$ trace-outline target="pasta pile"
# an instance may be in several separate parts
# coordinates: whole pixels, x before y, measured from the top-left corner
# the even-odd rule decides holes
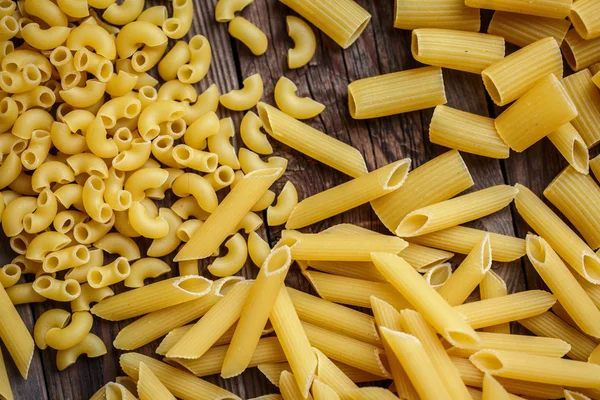
[[[600,255],[600,188],[589,172],[600,180],[600,158],[589,159],[588,149],[600,142],[600,0],[395,0],[395,28],[412,30],[412,55],[425,67],[357,80],[348,84],[348,107],[351,118],[368,119],[435,107],[429,133],[431,142],[452,149],[411,171],[411,159],[399,159],[370,172],[360,151],[302,122],[324,112],[324,104],[299,95],[293,81],[281,76],[274,89],[275,107],[263,102],[263,81],[259,73],[244,78],[242,88],[221,95],[215,83],[199,95],[194,85],[206,78],[212,61],[211,44],[205,36],[191,34],[194,0],[173,0],[170,6],[145,7],[145,0],[0,0],[0,223],[17,257],[0,269],[0,339],[25,380],[35,348],[56,350],[56,366],[61,371],[74,365],[80,356],[99,357],[107,353],[106,343],[92,332],[95,317],[110,321],[134,320],[114,337],[124,375],[100,388],[91,399],[240,399],[233,393],[201,378],[215,373],[230,379],[256,366],[282,393],[259,397],[264,400],[406,399],[410,400],[543,398],[600,399]],[[570,165],[545,188],[544,195],[577,232],[527,187],[500,185],[461,194],[475,184],[459,151],[502,160],[548,136]],[[280,0],[303,18],[286,16],[287,30],[294,44],[286,56],[289,69],[307,65],[316,51],[315,34],[304,18],[345,49],[356,41],[371,19],[368,12],[352,0]],[[274,155],[270,137],[350,177],[349,181],[301,200],[291,180],[276,194],[269,187],[284,176],[289,160]],[[490,98],[497,106],[511,105],[494,119],[447,107],[442,67],[480,74]],[[268,36],[239,14],[253,0],[218,0],[215,21],[228,24],[228,32],[258,57],[268,51]],[[492,268],[492,262],[511,262],[526,256],[549,289],[508,293],[507,285]],[[522,239],[463,226],[512,205],[533,231]],[[315,234],[300,230],[368,202],[390,234],[381,234],[352,224],[339,224]],[[14,306],[48,301],[52,304],[29,331]],[[287,287],[283,282],[295,262],[319,296]],[[218,106],[245,112],[238,131],[244,146],[236,150],[234,120],[217,116]],[[265,217],[268,226],[286,225],[273,247],[257,233]],[[0,399],[14,398],[0,350]],[[133,351],[160,338],[158,360]],[[495,9],[487,34],[481,33],[480,8]],[[249,258],[259,268],[255,280],[237,275]],[[510,334],[515,320],[535,336]],[[210,258],[209,279],[201,275],[198,260]],[[457,253],[465,256],[455,270],[448,261]],[[522,48],[505,57],[505,41]],[[575,73],[563,77],[563,56]],[[375,387],[356,384],[389,380]],[[156,201],[177,200],[159,208]],[[481,299],[466,302],[474,291]],[[166,261],[178,262],[176,273]]]

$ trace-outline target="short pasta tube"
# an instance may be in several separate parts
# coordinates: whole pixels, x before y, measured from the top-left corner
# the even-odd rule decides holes
[[[579,71],[586,68],[591,65],[600,62],[600,53],[598,50],[600,47],[600,38],[588,40],[583,39],[574,28],[567,32],[561,47],[563,54],[569,65],[574,71]]]
[[[586,40],[594,39],[600,36],[600,7],[596,1],[586,0],[583,1],[579,0],[574,2],[569,15],[569,19],[580,36]]]
[[[149,368],[142,362],[139,363],[139,377],[137,385],[137,392],[141,399],[148,400],[156,400],[160,399],[169,400],[176,400],[174,396],[171,393]]]
[[[68,279],[63,281],[54,278],[48,275],[42,275],[35,280],[33,284],[33,290],[42,296],[55,301],[62,302],[69,302],[76,299],[80,294],[81,290],[78,282],[72,279]]]
[[[104,196],[105,186],[104,182],[100,177],[92,175],[86,181],[82,193],[82,199],[85,209],[85,210],[92,219],[100,223],[105,223],[109,221],[113,215],[113,211],[109,204],[104,202]]]
[[[163,261],[157,258],[146,257],[134,262],[131,266],[131,270],[130,275],[126,278],[124,283],[126,287],[137,288],[144,286],[145,279],[152,278],[156,278],[171,271],[171,267]]]
[[[396,0],[394,6],[394,28],[411,30],[421,28],[431,28],[454,29],[477,32],[480,30],[480,12],[478,8],[467,7],[462,0]]]
[[[89,311],[91,308],[91,304],[99,302],[106,298],[115,295],[112,289],[108,287],[101,288],[97,289],[93,288],[87,283],[81,285],[81,293],[79,297],[71,302],[71,309],[73,312],[84,311]]]
[[[103,266],[95,266],[89,269],[87,273],[87,281],[92,288],[99,289],[125,280],[129,275],[131,270],[129,262],[123,257],[118,257],[115,261]]]
[[[465,4],[470,7],[512,12],[516,13],[541,16],[551,18],[562,19],[568,16],[572,5],[572,0],[541,0],[530,3],[524,3],[520,1],[510,0],[466,0]]]
[[[242,83],[243,87],[238,90],[234,90],[220,96],[220,101],[223,106],[234,111],[242,111],[247,110],[255,106],[260,100],[263,94],[264,86],[260,74],[255,74],[244,79]]]
[[[206,75],[209,69],[211,62],[211,45],[207,38],[201,35],[196,35],[190,39],[188,46],[190,54],[189,63],[181,66],[177,69],[177,77],[181,82],[194,84],[203,79]]]
[[[246,19],[240,16],[236,16],[229,22],[228,31],[232,37],[241,41],[255,56],[259,56],[265,53],[268,47],[268,41],[267,37],[261,29]]]
[[[50,273],[58,272],[67,269],[78,267],[87,263],[90,261],[90,251],[86,246],[80,245],[77,245],[68,247],[58,251],[50,253],[44,258],[42,266],[45,272]]]
[[[174,194],[179,197],[184,197],[190,195],[194,197],[202,209],[210,213],[214,212],[218,206],[218,199],[215,191],[208,181],[199,175],[194,173],[184,173],[176,178],[173,183],[171,188]]]
[[[247,6],[253,2],[253,0],[219,0],[216,5],[215,10],[215,20],[218,22],[229,22],[235,17],[235,13],[243,10]]]
[[[79,357],[84,354],[89,358],[99,357],[107,353],[106,347],[102,340],[97,336],[89,332],[82,341],[73,347],[65,350],[61,350],[57,352],[57,367],[59,371],[63,370],[74,364]]]
[[[186,35],[189,31],[191,26],[194,13],[194,4],[193,0],[175,0],[173,3],[173,17],[165,20],[162,25],[162,29],[169,38],[174,39],[179,39]]]
[[[23,217],[23,228],[25,232],[33,234],[41,232],[50,226],[57,214],[58,204],[56,197],[49,189],[44,189],[39,195],[36,202],[37,207],[34,212],[27,214]]]
[[[267,224],[270,226],[282,225],[289,221],[290,216],[296,208],[298,204],[298,196],[296,188],[291,181],[287,181],[282,190],[277,198],[277,201],[275,205],[269,205],[267,209]]]
[[[288,68],[293,69],[299,68],[309,63],[313,56],[316,50],[316,39],[311,27],[303,20],[295,16],[289,15],[286,18],[286,26],[288,35],[294,43],[294,47],[289,49],[287,54]]]
[[[557,149],[575,170],[580,173],[585,174],[589,172],[590,161],[586,143],[578,132],[571,123],[567,123],[548,135],[548,137]]]
[[[246,242],[242,235],[237,233],[225,242],[225,246],[228,250],[227,254],[221,257],[219,257],[211,264],[208,267],[209,272],[214,275],[220,277],[230,276],[238,272],[244,265],[247,259],[248,253]]]
[[[274,92],[275,101],[278,107],[285,113],[297,119],[307,119],[312,118],[319,114],[325,109],[324,105],[308,97],[300,97],[296,95],[297,88],[293,81],[285,77],[281,77],[278,81],[275,87]]]
[[[591,72],[586,69],[564,78],[562,82],[568,94],[578,110],[578,116],[570,122],[585,141],[589,148],[600,142],[600,92],[593,82]]]
[[[559,19],[521,14],[500,11],[496,11],[493,16],[488,28],[488,33],[493,35],[502,36],[506,42],[514,44],[520,47],[524,47],[535,42],[548,37],[553,37],[560,46],[570,27],[569,21],[565,19]]]
[[[48,346],[57,350],[66,350],[78,344],[85,338],[92,328],[93,318],[91,314],[85,311],[81,312],[76,312],[72,314],[70,323],[67,326],[50,328],[46,333],[45,340]]]

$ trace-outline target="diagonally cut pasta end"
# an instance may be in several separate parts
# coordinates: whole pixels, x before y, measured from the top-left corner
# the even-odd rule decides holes
[[[460,331],[446,330],[443,336],[451,345],[460,348],[470,348],[475,347],[481,342],[475,331],[471,332]]]
[[[482,241],[481,256],[482,275],[484,275],[491,269],[492,263],[492,252],[490,235],[486,233]]]
[[[212,288],[213,282],[205,277],[192,275],[187,275],[175,280],[172,285],[185,293],[199,297],[203,296],[211,292]]]
[[[582,253],[582,270],[584,278],[590,282],[596,284],[600,284],[600,257],[593,252],[589,253]]]
[[[494,375],[502,372],[504,368],[501,358],[495,350],[481,350],[476,353],[470,356],[469,359],[473,365],[483,372],[492,375]]]
[[[301,272],[309,282],[313,288],[317,293],[318,296],[322,298],[324,297],[322,296],[318,286],[312,276],[311,272],[306,270],[303,271],[301,271]]]
[[[526,237],[526,253],[530,261],[537,267],[543,268],[545,266],[547,254],[547,248],[548,244],[544,239],[536,235],[529,233]]]
[[[572,149],[571,164],[576,171],[583,174],[589,174],[589,154],[587,146],[581,137],[575,137],[573,142]]]
[[[428,269],[424,276],[425,279],[430,286],[435,289],[442,287],[448,280],[452,274],[452,267],[450,263],[441,263]]]
[[[392,379],[392,376],[390,372],[390,369],[387,358],[384,351],[382,349],[378,348],[374,350],[375,354],[375,358],[380,369],[381,375],[382,376],[386,377],[388,379]]]
[[[228,276],[230,277],[225,277],[217,280],[213,283],[212,288],[214,295],[218,297],[222,297],[236,284],[245,280],[245,278],[241,276]]]
[[[403,219],[395,230],[395,234],[400,237],[407,237],[418,236],[420,233],[426,226],[429,221],[429,215],[417,212],[411,212],[405,217]]]
[[[404,159],[394,163],[396,164],[389,174],[386,178],[382,188],[392,191],[397,189],[401,187],[405,181],[408,175],[410,169],[411,163],[411,159]]]
[[[267,257],[260,271],[264,271],[265,276],[285,274],[291,264],[292,260],[290,249],[287,245],[283,245],[279,247],[274,249],[273,249]]]
[[[348,85],[348,102],[349,110],[351,117],[356,119],[356,103],[353,92],[353,87],[350,83],[350,85]]]
[[[256,107],[260,118],[262,122],[264,130],[272,136],[273,132],[270,120],[268,107],[272,107],[263,102],[259,102]]]

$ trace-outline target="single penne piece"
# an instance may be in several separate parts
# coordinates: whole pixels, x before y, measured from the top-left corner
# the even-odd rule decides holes
[[[279,110],[261,101],[257,106],[258,112],[264,128],[269,135],[286,145],[316,160],[355,178],[367,173],[367,168],[362,154],[355,148],[309,126],[291,117]]]
[[[206,258],[212,255],[247,213],[280,175],[281,168],[257,170],[245,175],[218,206],[215,210],[176,255],[173,261],[181,261]]]
[[[504,280],[490,268],[479,285],[479,291],[481,300],[505,296],[508,294],[507,286]],[[510,323],[504,323],[497,325],[482,328],[484,332],[489,332],[509,334],[511,333]]]
[[[576,107],[565,88],[552,72],[538,80],[536,84],[526,92],[513,104],[496,118],[495,124],[500,136],[513,151],[521,152],[560,127],[576,118],[578,114]]]
[[[535,85],[537,81],[550,73],[554,74],[558,79],[562,79],[563,73],[562,56],[558,42],[551,37],[546,37],[527,46],[494,63],[483,70],[482,75],[483,81],[488,93],[496,105],[503,106],[519,98]]]
[[[264,328],[267,322],[276,298],[280,290],[292,261],[289,247],[284,245],[273,250],[266,259],[242,309],[239,321],[223,363],[221,375],[224,379],[239,375],[248,367]]]
[[[445,262],[452,258],[455,255],[453,253],[424,246],[412,243],[409,243],[405,249],[398,254],[419,272],[424,272],[434,266]]]
[[[0,395],[7,400],[13,400],[13,392],[12,392],[6,368],[5,362],[0,351]]]
[[[573,274],[579,283],[597,307],[600,303],[600,286],[599,286],[588,281],[584,278],[578,274]]]
[[[304,234],[296,231],[286,230],[281,233],[283,239],[292,243],[290,247],[293,260],[358,261],[370,261],[370,252],[377,251],[397,254],[403,250],[407,245],[405,241],[399,238],[385,235],[357,234],[329,234],[325,235],[313,234]]]
[[[578,132],[571,123],[566,123],[547,136],[557,149],[576,171],[582,174],[588,174],[590,161],[586,143]]]
[[[600,142],[600,129],[598,126],[600,123],[600,92],[596,86],[592,81],[592,74],[588,69],[584,69],[569,76],[564,78],[562,82],[568,94],[578,110],[579,115],[570,122],[580,134],[589,148]]]
[[[438,293],[452,306],[463,304],[471,293],[476,289],[492,266],[492,252],[489,235],[486,235],[472,250],[443,286],[438,289]]]
[[[239,318],[249,293],[254,281],[244,281],[233,286],[229,292],[223,297],[196,323],[194,327],[183,336],[166,354],[168,358],[178,358],[193,359],[201,357],[216,341],[220,336],[236,322]]]
[[[294,208],[286,224],[286,229],[298,229],[310,225],[361,205],[380,197],[401,187],[405,180],[410,166],[410,159],[403,159],[387,165],[372,172],[330,189],[321,192],[303,200]]]
[[[324,383],[318,379],[314,379],[312,386],[312,394],[315,400],[339,400],[340,397],[335,390],[328,385]]]
[[[461,347],[479,342],[477,334],[443,298],[423,280],[421,276],[403,259],[393,254],[372,252],[371,256],[374,263],[378,269],[388,280],[425,318],[442,336],[452,344]]]
[[[522,14],[500,11],[496,11],[491,19],[487,33],[503,37],[507,43],[511,43],[520,47],[524,47],[541,39],[549,37],[553,37],[560,46],[570,26],[570,22],[565,19],[559,19]]]
[[[512,12],[523,14],[543,16],[545,17],[561,19],[567,17],[571,8],[572,0],[540,0],[533,3],[523,3],[519,1],[509,0],[466,0],[465,4],[470,7],[496,10]]]
[[[429,138],[431,142],[440,145],[465,152],[498,159],[508,158],[510,149],[499,136],[495,127],[494,119],[469,113],[448,107],[443,105],[440,105],[435,108],[429,129]]]
[[[315,354],[317,359],[317,376],[315,379],[331,387],[343,399],[348,398],[348,392],[359,387],[333,362],[324,354],[320,350],[313,348]],[[258,367],[260,371],[264,373],[266,370],[264,364],[262,368]]]
[[[195,325],[193,324],[189,324],[177,328],[168,333],[157,348],[155,352],[160,355],[165,355],[173,346],[176,343]],[[226,344],[230,343],[236,328],[237,324],[235,324],[219,338],[212,348]],[[220,366],[219,369],[214,373],[218,373],[220,370]],[[182,359],[178,359],[177,362],[181,362]],[[267,331],[263,330],[263,334]]]
[[[524,186],[517,184],[519,191],[515,199],[515,205],[518,212],[528,225],[536,232],[547,241],[552,248],[565,260],[568,265],[589,281],[596,284],[600,283],[600,259],[582,239],[581,239],[547,206],[530,190]]]
[[[91,311],[95,315],[108,320],[117,321],[131,318],[152,312],[196,299],[209,293],[211,290],[212,281],[200,276],[188,276],[173,278],[159,282],[116,295],[102,301],[93,307]]]
[[[449,29],[429,28],[420,28],[412,31],[411,51],[414,58],[421,63],[425,64],[479,74],[495,62],[504,58],[505,50],[504,40],[502,37],[481,33]]]
[[[550,293],[540,290],[529,290],[500,297],[477,301],[457,306],[453,308],[473,329],[478,329],[499,324],[527,318],[541,314],[550,309],[557,299]]]
[[[350,114],[355,119],[363,119],[381,117],[433,107],[447,102],[441,68],[430,66],[376,76],[353,81],[348,86],[348,98]]]
[[[452,356],[466,358],[480,350],[484,349],[507,350],[529,354],[533,354],[561,358],[571,350],[571,345],[563,340],[555,338],[498,333],[478,332],[481,341],[478,345],[471,348],[461,348],[452,347],[445,350]]]
[[[482,393],[482,400],[509,400],[510,396],[504,387],[490,374],[486,373],[483,378]]]
[[[570,344],[571,348],[567,353],[567,356],[572,359],[582,361],[587,361],[589,356],[597,346],[596,342],[572,326],[565,322],[552,312],[549,311],[532,317],[520,320],[517,322],[536,335],[540,336],[560,339]]]
[[[142,361],[175,397],[185,400],[208,400],[221,399],[242,400],[238,396],[209,382],[196,377],[190,373],[181,370],[147,356],[135,353],[125,353],[120,356],[120,365],[124,372],[130,377],[135,380],[139,380],[140,365]]]
[[[364,387],[353,390],[347,393],[352,400],[394,400],[398,398],[394,394],[391,390],[373,386],[374,387]]]
[[[507,378],[517,379],[532,382],[588,388],[594,388],[600,386],[600,365],[579,361],[528,354],[503,350],[480,350],[468,359],[483,372]]]
[[[0,320],[2,320],[2,324],[0,324],[0,338],[7,349],[22,377],[27,379],[29,369],[35,348],[34,341],[32,337],[4,288],[0,284]]]
[[[411,171],[408,175],[403,185],[397,190],[371,202],[373,209],[379,218],[390,231],[394,232],[404,217],[413,210],[446,200],[473,186],[474,182],[459,152],[452,150],[441,155]],[[436,187],[437,191],[431,192],[430,187]]]
[[[452,275],[452,265],[449,263],[442,263],[434,266],[428,269],[423,276],[428,284],[433,288],[439,291],[448,281]]]
[[[579,71],[586,68],[591,65],[600,62],[600,55],[598,52],[598,48],[600,48],[600,38],[588,40],[583,39],[577,32],[576,29],[570,29],[567,33],[561,46],[563,54],[569,65],[574,71]]]
[[[139,363],[139,376],[137,384],[137,392],[140,400],[176,400],[175,398],[150,369],[142,362]]]
[[[517,195],[519,189],[506,185],[497,185],[422,208],[411,212],[405,216],[396,229],[396,234],[401,237],[412,237],[434,232],[477,219],[495,212],[507,206]]]
[[[290,372],[285,370],[281,372],[281,374],[279,378],[278,385],[282,394],[282,398],[285,400],[314,400],[311,394],[307,393],[306,395],[302,393],[297,383],[296,377]]]
[[[456,29],[477,32],[480,30],[480,9],[468,7],[460,0],[396,0],[394,10],[394,27],[400,29],[405,29],[410,30],[420,28],[437,28]]]

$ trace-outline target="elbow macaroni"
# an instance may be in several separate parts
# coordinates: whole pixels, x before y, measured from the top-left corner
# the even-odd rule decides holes
[[[307,119],[312,118],[321,113],[325,109],[324,105],[308,97],[299,97],[296,95],[297,87],[292,81],[285,77],[281,77],[276,84],[274,92],[275,101],[280,110],[296,119]]]
[[[238,90],[233,90],[230,92],[220,96],[220,101],[223,106],[234,111],[242,111],[247,110],[255,106],[260,100],[263,94],[263,90],[264,90],[262,78],[259,74],[255,74],[243,80],[243,88]]]

